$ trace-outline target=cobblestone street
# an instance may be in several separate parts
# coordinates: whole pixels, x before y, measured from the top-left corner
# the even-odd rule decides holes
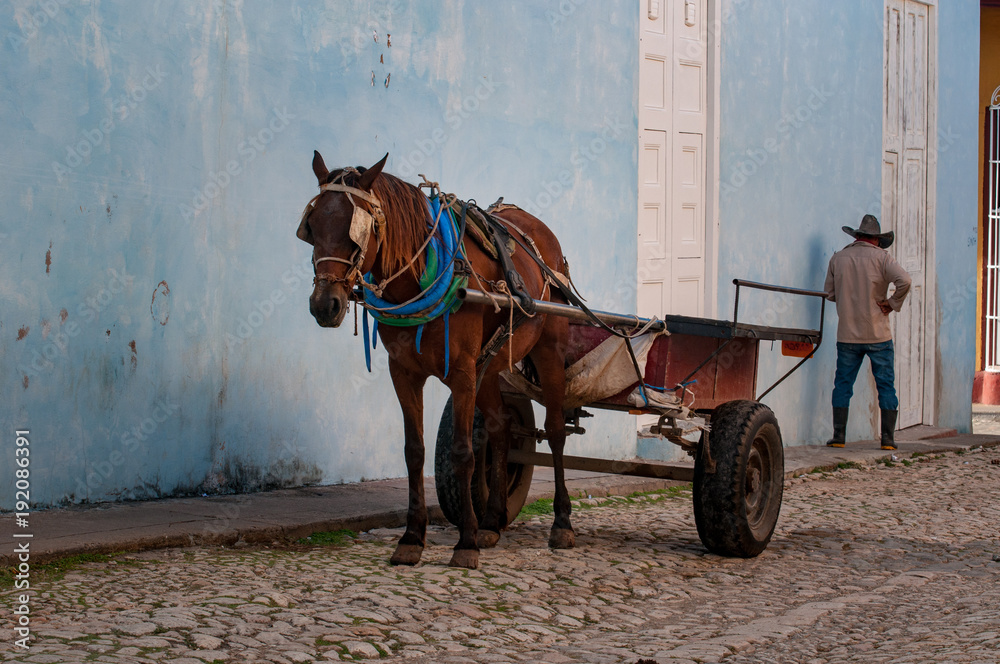
[[[1000,657],[1000,509],[995,496],[1000,477],[1000,451],[979,449],[969,453],[937,455],[808,475],[788,481],[776,535],[763,555],[746,561],[707,555],[695,532],[689,492],[575,501],[576,550],[551,552],[546,545],[551,516],[536,516],[514,523],[497,548],[484,552],[478,572],[446,568],[457,531],[434,527],[421,565],[398,569],[387,564],[398,531],[375,531],[329,546],[167,549],[33,572],[32,649],[14,651],[9,607],[4,611],[3,662],[291,662],[403,658],[416,662],[672,662],[997,662]],[[5,604],[10,607],[10,584],[5,582]]]

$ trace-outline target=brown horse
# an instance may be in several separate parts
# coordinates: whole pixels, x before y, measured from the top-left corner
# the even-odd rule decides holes
[[[423,386],[432,375],[449,387],[453,396],[454,422],[453,463],[462,492],[460,500],[460,536],[449,565],[476,569],[480,546],[494,547],[507,523],[507,457],[510,423],[501,398],[499,370],[530,355],[544,392],[545,430],[553,456],[557,487],[549,546],[568,549],[576,543],[570,520],[570,503],[564,480],[563,457],[565,426],[563,409],[568,322],[566,318],[536,314],[520,325],[487,368],[477,389],[477,359],[485,346],[510,315],[508,311],[465,303],[449,317],[447,334],[442,318],[426,323],[418,351],[412,328],[380,326],[378,331],[388,352],[391,379],[403,413],[409,496],[406,530],[390,560],[394,564],[416,565],[423,552],[428,519],[423,488],[424,447],[423,424]],[[371,168],[328,169],[317,151],[311,164],[322,191],[305,210],[297,236],[313,246],[315,281],[309,310],[321,327],[337,327],[343,322],[355,284],[370,272],[372,284],[382,285],[381,299],[402,304],[420,294],[419,276],[424,266],[422,251],[433,223],[426,196],[416,187],[382,171],[387,156]],[[533,241],[546,265],[561,275],[566,273],[565,262],[558,240],[540,220],[518,208],[509,208],[497,215],[521,243]],[[475,465],[472,437],[476,406],[487,419],[493,457],[489,499],[481,528],[475,515],[470,485]],[[528,294],[537,299],[565,300],[523,248],[517,248],[512,257]],[[473,270],[472,282],[490,289],[505,279],[500,264],[474,241],[464,240],[465,255]],[[450,361],[446,372],[446,339]]]

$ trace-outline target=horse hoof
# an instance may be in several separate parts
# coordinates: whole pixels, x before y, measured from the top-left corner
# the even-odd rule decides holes
[[[391,565],[416,565],[420,560],[424,548],[418,545],[403,544],[399,544],[396,549],[390,560]]]
[[[468,549],[455,550],[449,565],[451,567],[457,567],[469,569],[478,569],[479,554],[478,550]]]
[[[571,529],[553,528],[550,535],[549,544],[550,548],[557,549],[567,549],[575,547],[575,532]]]
[[[500,533],[492,530],[479,530],[477,537],[477,543],[480,548],[492,548],[496,546],[500,538]]]

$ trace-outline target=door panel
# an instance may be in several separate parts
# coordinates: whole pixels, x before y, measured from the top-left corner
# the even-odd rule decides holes
[[[705,280],[706,258],[706,158],[708,33],[706,19],[709,0],[658,0],[656,14],[652,0],[641,0],[639,112],[639,231],[638,313],[649,316],[679,313],[703,316],[706,308]]]
[[[897,427],[903,428],[923,423],[925,348],[925,313],[927,245],[928,111],[929,65],[928,6],[912,0],[887,0],[885,23],[885,68],[883,142],[883,230],[894,230],[896,239],[890,251],[913,279],[911,290],[901,312],[893,315],[896,356],[896,385],[900,403]]]

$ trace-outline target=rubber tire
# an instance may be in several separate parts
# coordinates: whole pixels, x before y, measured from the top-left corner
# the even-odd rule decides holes
[[[724,403],[716,409],[711,419],[709,452],[716,465],[714,473],[709,472],[704,445],[700,446],[695,463],[693,498],[696,525],[701,540],[708,550],[721,556],[749,558],[757,556],[765,549],[771,538],[780,512],[784,477],[783,450],[779,426],[771,409],[755,401],[741,400]]]
[[[438,430],[435,451],[435,485],[439,504],[447,520],[454,525],[460,525],[460,489],[452,463],[453,426],[453,400],[449,397],[442,414]],[[485,515],[489,497],[489,448],[484,416],[477,407],[474,420],[473,445],[476,464],[471,483],[473,507],[480,524]],[[530,488],[534,465],[508,463],[507,523],[503,524],[504,529],[517,517],[524,505]],[[534,429],[534,412],[528,399],[504,395],[504,403],[516,422],[526,428]],[[512,448],[534,450],[534,440],[514,437],[511,444]]]

